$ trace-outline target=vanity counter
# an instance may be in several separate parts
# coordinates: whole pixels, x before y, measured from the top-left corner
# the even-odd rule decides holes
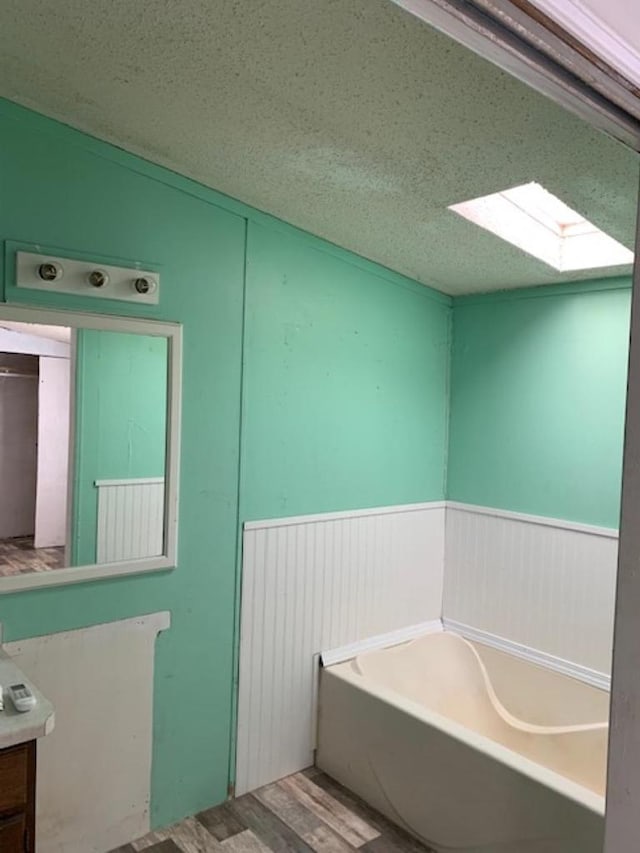
[[[0,750],[37,739],[50,733],[54,727],[54,710],[52,705],[0,647],[0,684],[3,688],[18,683],[25,683],[30,687],[36,699],[36,705],[32,710],[22,713],[16,711],[8,695],[4,694],[4,710],[0,712]]]
[[[51,704],[30,681],[0,646],[0,685],[4,688],[17,684],[26,684],[35,696],[36,704],[31,710],[21,713],[17,711],[8,695],[4,695],[4,708],[0,713],[0,853],[36,853],[36,748],[37,739],[50,733],[54,726],[54,712]]]

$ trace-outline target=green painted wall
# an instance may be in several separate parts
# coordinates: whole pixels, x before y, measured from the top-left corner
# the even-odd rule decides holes
[[[68,248],[88,257],[105,256],[161,265],[162,287],[161,308],[13,290],[12,254],[8,248],[5,296],[13,301],[93,311],[148,316],[184,323],[183,448],[181,474],[179,569],[175,571],[0,597],[0,616],[9,639],[45,634],[162,610],[171,610],[172,626],[157,642],[152,793],[152,821],[160,825],[225,797],[230,744],[236,541],[245,219],[202,198],[174,176],[31,113],[0,102],[0,238]],[[196,692],[199,701],[184,703],[183,698]]]
[[[454,306],[450,437],[448,467],[448,497],[453,500],[611,527],[618,526],[630,313],[630,280],[621,279],[456,300]]]
[[[242,517],[321,511],[437,498],[443,495],[449,302],[390,272],[188,180],[14,105],[0,100],[0,237],[2,241],[4,299],[25,304],[149,317],[184,323],[184,365],[179,554],[177,571],[0,596],[0,617],[9,641],[169,609],[173,625],[157,642],[152,783],[152,824],[161,826],[226,797],[233,730],[234,654],[236,630],[239,479],[243,482]],[[159,308],[16,289],[13,285],[15,244],[37,244],[50,251],[160,269],[162,294]],[[242,392],[245,263],[247,271],[246,384]],[[198,703],[182,701],[196,692]]]
[[[116,479],[164,477],[166,448],[167,378],[167,342],[165,338],[85,329],[78,331],[76,341],[75,400],[75,455],[73,515],[72,565],[88,565],[96,562],[98,495],[95,481],[101,479]]]
[[[252,519],[443,499],[447,419],[447,384],[449,349],[449,301],[424,287],[402,280],[395,281],[345,264],[341,259],[309,246],[294,234],[274,240],[271,229],[250,222],[248,238],[243,477],[241,494],[243,518]]]

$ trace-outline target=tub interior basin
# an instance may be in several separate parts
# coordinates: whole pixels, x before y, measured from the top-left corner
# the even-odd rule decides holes
[[[369,652],[342,666],[351,669],[352,677],[360,677],[365,686],[380,687],[418,704],[426,710],[453,721],[547,768],[601,796],[605,792],[608,729],[608,692],[481,644],[472,643],[456,634],[446,631],[422,637],[397,647]]]

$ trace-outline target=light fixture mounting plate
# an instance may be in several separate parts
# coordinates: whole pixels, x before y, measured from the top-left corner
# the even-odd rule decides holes
[[[160,276],[158,272],[136,267],[130,268],[95,262],[20,251],[16,255],[16,285],[20,288],[90,297],[155,305],[159,303]],[[40,270],[44,268],[58,267],[62,273],[54,278],[50,276],[44,277]],[[142,279],[152,283],[146,292],[141,292],[142,288],[135,284]],[[92,285],[98,278],[105,282],[103,286]]]

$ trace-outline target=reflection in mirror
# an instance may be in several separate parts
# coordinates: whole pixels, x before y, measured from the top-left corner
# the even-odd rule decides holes
[[[165,468],[167,436],[167,399],[168,341],[163,337],[90,329],[79,329],[6,321],[0,319],[0,577],[53,571],[63,568],[143,559],[163,555]]]

